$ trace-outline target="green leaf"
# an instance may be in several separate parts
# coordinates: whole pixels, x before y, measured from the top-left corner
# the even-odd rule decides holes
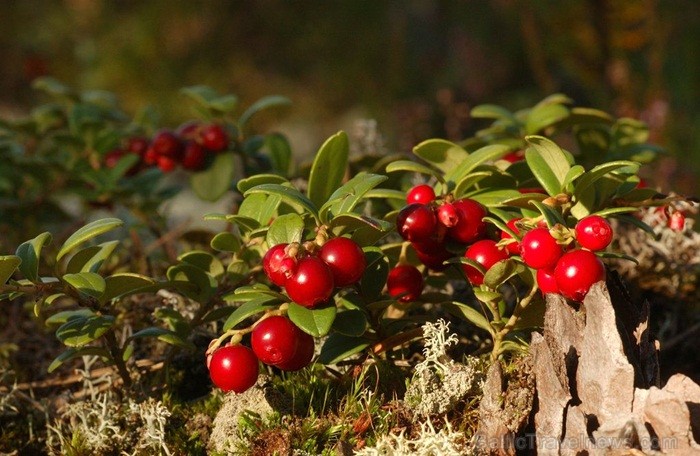
[[[297,213],[289,213],[277,217],[270,226],[267,232],[266,239],[268,246],[273,246],[284,243],[289,244],[293,242],[301,242],[305,224],[303,219]]]
[[[20,263],[17,265],[21,273],[24,277],[32,282],[36,282],[38,279],[38,274],[39,262],[41,251],[44,245],[50,243],[52,238],[50,233],[45,232],[32,239],[21,244],[16,251],[16,256],[20,259]]]
[[[414,173],[425,174],[435,178],[440,182],[444,182],[444,179],[441,173],[425,165],[409,160],[398,160],[390,163],[386,166],[386,172],[388,173],[400,171],[412,172]]]
[[[595,182],[609,174],[619,170],[626,170],[626,174],[635,174],[639,168],[639,164],[635,162],[623,160],[608,162],[596,166],[581,176],[576,183],[574,193],[578,197],[588,190]]]
[[[194,290],[190,289],[178,288],[182,293],[198,302],[203,303],[207,302],[214,294],[216,290],[217,283],[212,275],[198,267],[184,263],[169,267],[166,273],[168,280],[175,282],[182,281],[196,286]]]
[[[101,315],[103,316],[94,315],[89,317],[78,317],[69,320],[57,329],[56,333],[56,337],[67,346],[72,347],[80,347],[97,339],[111,329],[116,319],[112,316]]]
[[[292,322],[306,333],[315,337],[321,337],[326,335],[330,330],[336,317],[337,307],[333,304],[323,307],[311,309],[304,307],[291,301],[288,308],[288,316]]]
[[[283,201],[303,207],[306,210],[317,220],[319,220],[318,210],[315,204],[300,192],[294,188],[277,184],[263,184],[250,189],[244,193],[245,198],[246,196],[255,194],[274,195],[281,197]]]
[[[70,88],[53,77],[44,76],[35,79],[31,84],[33,89],[41,91],[53,97],[61,98],[66,97],[73,97],[75,94]]]
[[[471,111],[470,114],[472,118],[480,118],[500,120],[506,121],[511,124],[515,125],[519,124],[512,112],[503,107],[492,104],[483,104],[475,106]]]
[[[105,289],[102,298],[102,303],[125,295],[135,293],[147,289],[149,289],[156,284],[155,280],[146,276],[133,273],[117,273],[105,278]]]
[[[511,200],[522,195],[517,190],[509,189],[497,189],[495,190],[490,190],[474,192],[470,192],[465,195],[487,207],[496,206],[500,206],[504,200]]]
[[[123,225],[122,221],[116,218],[105,218],[103,219],[97,220],[86,225],[74,233],[64,242],[57,255],[56,261],[58,261],[69,252],[81,244],[99,235],[110,231]]]
[[[239,237],[232,233],[228,232],[222,232],[215,235],[210,242],[210,245],[212,249],[222,252],[232,252],[230,253],[238,252],[241,248],[241,241]]]
[[[78,251],[71,257],[66,266],[66,273],[91,272],[97,272],[103,264],[113,252],[120,241],[109,241],[96,246],[91,246]]]
[[[368,228],[379,233],[385,233],[391,231],[393,224],[379,219],[352,213],[347,213],[336,216],[331,220],[329,225],[333,233],[337,236],[353,232],[359,229]]]
[[[484,276],[483,283],[490,288],[495,289],[504,283],[512,277],[519,274],[525,269],[524,265],[511,259],[503,260],[496,263],[488,270]]]
[[[485,178],[493,175],[493,173],[489,171],[481,171],[477,172],[472,172],[463,178],[457,181],[453,191],[454,198],[459,198],[465,194],[470,188],[478,183]]]
[[[337,188],[341,186],[346,170],[348,162],[349,148],[348,136],[345,132],[341,131],[327,139],[317,152],[310,171],[307,194],[310,200],[318,207],[324,204]]]
[[[566,155],[557,144],[546,138],[539,136],[529,136],[525,138],[530,145],[525,152],[526,161],[533,174],[550,196],[555,196],[563,191],[563,184],[571,166]]]
[[[139,331],[131,335],[126,342],[139,338],[154,338],[168,344],[185,348],[193,348],[195,347],[193,343],[185,339],[175,332],[164,328],[150,327]]]
[[[347,310],[338,312],[333,323],[332,328],[333,331],[339,333],[349,336],[361,336],[367,328],[368,321],[365,313],[360,310]]]
[[[250,300],[244,303],[233,312],[229,316],[225,323],[222,330],[227,331],[231,329],[248,318],[256,314],[266,311],[279,305],[281,301],[277,298],[272,296],[266,296],[259,298]]]
[[[190,176],[190,185],[194,193],[203,200],[212,202],[216,201],[224,195],[231,187],[235,174],[235,161],[233,153],[221,153],[217,154],[210,166],[205,170],[194,173]]]
[[[585,169],[580,165],[573,165],[569,170],[564,178],[563,187],[568,190],[568,186],[578,178],[585,173]]]
[[[463,319],[472,323],[478,327],[488,331],[490,334],[494,335],[494,330],[491,326],[489,321],[482,313],[471,307],[463,303],[453,301],[449,302],[445,302],[441,303],[441,307],[451,314],[459,318]]]
[[[383,289],[387,280],[390,267],[388,258],[378,247],[364,247],[366,262],[366,266],[364,274],[360,281],[360,287],[362,295],[369,303],[380,298]]]
[[[399,201],[405,204],[406,198],[406,193],[402,191],[384,188],[375,188],[370,190],[365,194],[365,198],[371,199],[369,198],[390,200],[391,199]]]
[[[346,213],[350,213],[363,198],[367,192],[388,179],[387,176],[360,172],[342,186],[335,191],[321,208],[320,213],[323,220],[328,220],[337,215]]]
[[[527,134],[534,134],[567,118],[570,113],[569,108],[560,104],[540,104],[536,106],[528,113],[526,121],[525,128]]]
[[[264,151],[266,151],[270,158],[274,170],[282,176],[287,176],[291,174],[292,156],[292,152],[291,147],[286,137],[279,133],[272,133],[265,136]]]
[[[243,194],[250,189],[255,187],[259,185],[268,184],[281,184],[288,183],[287,179],[281,176],[274,174],[258,174],[239,180],[237,185],[237,189]]]
[[[9,255],[5,256],[0,256],[0,286],[6,283],[18,268],[20,265],[22,260],[18,256],[14,255]]]
[[[276,95],[272,95],[270,96],[266,96],[258,100],[247,108],[240,117],[238,123],[240,128],[244,129],[247,124],[253,116],[261,111],[274,107],[287,106],[291,104],[291,100],[287,97]]]
[[[456,166],[446,172],[445,178],[447,181],[458,182],[468,176],[470,172],[480,165],[486,162],[495,160],[505,155],[512,150],[511,147],[503,145],[498,144],[494,145],[488,145],[478,149],[467,156]]]
[[[51,373],[63,364],[73,359],[84,356],[99,356],[104,360],[110,360],[111,358],[110,354],[105,348],[88,346],[89,347],[73,348],[69,348],[54,359],[48,367],[47,372]]]
[[[185,338],[191,331],[190,323],[182,314],[172,307],[159,307],[152,313],[156,318],[165,322],[172,331]]]
[[[219,277],[223,275],[225,271],[224,267],[220,260],[210,253],[205,251],[197,250],[193,250],[183,254],[178,257],[178,261],[184,262],[195,266],[210,274],[215,277]]]
[[[96,314],[91,309],[85,308],[81,309],[62,311],[56,313],[52,315],[45,320],[45,325],[50,326],[61,325],[65,323],[70,320],[77,318],[87,318]]]
[[[93,298],[98,299],[102,296],[106,288],[106,283],[104,278],[98,274],[90,272],[81,272],[74,274],[65,274],[62,279],[80,293]]]
[[[333,333],[326,340],[322,347],[318,358],[318,362],[325,365],[331,365],[348,358],[353,355],[363,351],[370,345],[370,341],[364,338],[348,336],[338,333]]]
[[[657,236],[652,227],[638,219],[632,216],[627,215],[623,214],[619,214],[615,216],[618,220],[629,223],[641,229],[649,234],[654,238],[658,237]]]
[[[544,204],[535,200],[531,200],[530,204],[536,207],[544,217],[548,227],[552,227],[557,224],[567,225],[561,214],[556,210],[550,206]]]
[[[451,171],[460,165],[461,162],[466,159],[469,155],[463,148],[456,144],[446,140],[440,139],[428,139],[415,146],[412,152],[416,155],[427,161],[446,173]]]
[[[227,95],[220,96],[214,99],[210,100],[209,105],[210,108],[221,113],[230,113],[237,107],[238,99],[235,95],[229,94]]]
[[[181,89],[180,92],[195,102],[201,107],[206,109],[210,109],[210,102],[214,100],[220,96],[218,92],[210,87],[202,85],[196,85],[187,87]]]

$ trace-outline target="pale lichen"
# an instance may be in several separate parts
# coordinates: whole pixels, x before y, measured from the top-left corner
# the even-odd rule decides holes
[[[428,420],[420,424],[420,430],[416,438],[408,438],[403,432],[396,434],[391,433],[380,437],[374,446],[364,448],[354,453],[357,456],[406,456],[410,455],[421,456],[464,455],[470,455],[472,452],[462,433],[454,431],[447,420],[443,428],[437,431],[431,421]]]

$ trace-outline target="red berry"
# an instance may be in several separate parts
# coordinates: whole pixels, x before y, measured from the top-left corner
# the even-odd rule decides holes
[[[144,156],[149,147],[149,142],[146,138],[137,136],[128,138],[127,142],[126,149],[130,152],[138,154],[142,157]]]
[[[533,187],[531,188],[522,188],[516,189],[522,194],[537,193],[547,195],[547,191],[540,187]]]
[[[445,226],[449,228],[455,226],[459,221],[459,216],[453,204],[449,203],[444,203],[437,208],[437,217],[440,222]]]
[[[122,157],[124,157],[125,151],[121,149],[114,149],[105,154],[104,159],[103,159],[105,167],[110,168],[114,168]]]
[[[429,238],[435,233],[437,222],[435,214],[431,207],[420,203],[414,203],[404,207],[399,213],[396,221],[398,233],[406,240],[411,241],[423,241]]]
[[[613,231],[609,222],[603,217],[596,215],[590,215],[581,219],[575,226],[576,239],[582,247],[592,251],[597,251],[605,249],[610,243],[613,237]]]
[[[157,156],[157,164],[158,168],[160,168],[162,172],[167,173],[172,171],[177,167],[177,162],[175,158],[168,156]]]
[[[259,372],[259,367],[258,360],[252,350],[247,347],[240,345],[233,345],[220,348],[215,351],[211,357],[209,368],[210,378],[217,387],[224,391],[233,391],[237,393],[242,393],[251,387],[256,383]]]
[[[400,301],[405,302],[413,301],[419,298],[423,289],[423,277],[421,273],[415,266],[409,265],[398,265],[390,270],[387,281],[387,289],[389,294]]]
[[[278,368],[284,371],[297,371],[309,365],[314,355],[315,347],[314,338],[308,334],[297,328],[298,330],[298,340],[297,349],[293,357],[288,361],[277,364]]]
[[[517,242],[512,242],[506,245],[506,250],[512,255],[520,255],[520,243],[516,241]],[[522,218],[515,218],[510,220],[506,223],[507,227],[517,235],[521,234],[516,224]],[[512,237],[508,232],[502,231],[500,235],[501,240],[507,239],[511,239]]]
[[[418,203],[423,204],[427,204],[435,200],[436,195],[432,187],[426,184],[422,184],[412,187],[407,194],[406,200],[407,204]]]
[[[183,154],[181,161],[183,168],[190,170],[201,170],[205,164],[206,152],[202,146],[193,141],[186,141]]]
[[[562,254],[562,248],[551,234],[547,228],[534,228],[526,233],[522,238],[520,248],[522,258],[526,265],[536,269],[553,267]]]
[[[504,250],[499,248],[494,240],[485,239],[476,242],[469,247],[465,253],[465,257],[475,261],[483,266],[486,271],[499,261],[504,260],[508,258],[508,253]],[[463,270],[467,276],[468,280],[474,285],[482,285],[484,276],[479,270],[472,266],[467,264],[463,264]]]
[[[553,267],[552,268],[537,269],[536,279],[539,288],[543,294],[550,293],[559,293],[559,288],[557,285]]]
[[[265,273],[271,282],[279,286],[284,286],[287,280],[291,275],[295,269],[285,260],[290,260],[295,263],[294,259],[290,258],[285,251],[288,244],[284,243],[282,244],[278,244],[269,249],[264,256],[262,261],[263,269]]]
[[[582,301],[593,284],[605,279],[606,275],[604,263],[593,253],[587,250],[576,249],[566,253],[559,259],[554,270],[556,283],[560,293],[567,298],[576,301]]]
[[[670,214],[667,222],[667,226],[672,230],[680,232],[684,230],[685,226],[686,217],[684,213],[680,211],[675,211]]]
[[[156,165],[157,165],[158,160],[159,156],[153,148],[154,147],[149,147],[144,154],[143,159],[144,164],[151,166]]]
[[[201,130],[201,140],[204,147],[212,151],[217,152],[225,150],[228,146],[229,140],[228,134],[222,125],[215,124],[205,126]]]
[[[329,240],[321,247],[318,256],[329,268],[333,276],[333,280],[336,287],[343,287],[357,282],[363,275],[366,265],[366,261],[364,253],[358,244],[348,238],[342,237],[338,237]]]
[[[438,271],[444,271],[449,265],[443,263],[454,256],[453,254],[446,249],[444,245],[435,241],[429,241],[422,243],[414,243],[412,244],[420,261],[431,270]]]
[[[511,152],[502,157],[504,158],[503,159],[511,163],[513,163],[524,160],[525,158],[525,154],[523,150],[519,150],[517,151]]]
[[[320,259],[316,257],[304,257],[298,261],[295,273],[288,278],[285,284],[285,288],[290,298],[296,303],[305,307],[312,308],[318,305],[326,302],[330,298],[334,288],[333,275],[327,265]]]
[[[176,131],[177,136],[178,136],[184,140],[191,140],[199,142],[200,140],[201,122],[196,120],[192,120],[184,123],[179,126]]]
[[[290,362],[293,358],[297,351],[299,339],[299,335],[302,331],[297,327],[287,318],[283,316],[272,316],[263,320],[256,325],[251,334],[251,346],[253,351],[259,360],[268,365],[277,365]]]
[[[465,198],[454,202],[453,205],[457,211],[458,218],[458,222],[448,230],[448,236],[457,241],[465,244],[469,244],[483,237],[486,231],[486,223],[482,220],[487,214],[486,209],[479,203],[473,200]]]
[[[182,144],[178,137],[172,132],[168,130],[162,130],[155,135],[151,143],[151,146],[157,155],[177,158],[181,155],[182,149]]]

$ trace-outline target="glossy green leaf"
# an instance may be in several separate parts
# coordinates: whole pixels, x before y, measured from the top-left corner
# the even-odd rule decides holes
[[[275,195],[279,196],[282,200],[302,207],[312,215],[315,219],[319,220],[318,210],[315,204],[299,191],[294,188],[277,184],[264,184],[255,187],[245,192],[244,196],[247,197],[254,194]]]
[[[217,251],[222,252],[228,252],[233,253],[238,252],[241,248],[241,242],[240,238],[236,235],[232,233],[228,232],[222,232],[215,235],[210,242],[211,248]]]
[[[514,276],[519,274],[525,269],[524,265],[511,259],[503,260],[496,263],[490,268],[488,270],[484,276],[483,283],[490,288],[495,289]]]
[[[495,160],[505,155],[512,150],[510,147],[498,144],[494,145],[488,145],[480,148],[474,151],[467,156],[463,158],[459,164],[446,172],[445,178],[447,181],[458,182],[468,176],[475,168],[484,163]]]
[[[481,104],[483,105],[478,105],[473,108],[470,113],[471,117],[476,118],[483,118],[488,119],[503,120],[514,125],[518,123],[512,112],[503,107],[492,104]]]
[[[332,326],[333,331],[339,333],[349,336],[361,336],[367,328],[368,322],[365,312],[358,310],[344,310],[346,311],[338,312]]]
[[[80,293],[96,299],[100,298],[106,290],[106,283],[104,278],[97,273],[87,272],[80,272],[73,274],[65,274],[62,279]]]
[[[22,260],[18,256],[14,255],[7,255],[5,256],[0,256],[0,285],[4,284],[9,280],[20,265]]]
[[[156,284],[155,280],[149,277],[133,273],[117,273],[105,278],[105,289],[102,298],[103,302],[126,295],[135,293],[149,289]]]
[[[281,176],[274,174],[258,174],[239,180],[237,185],[237,189],[243,194],[250,189],[255,187],[259,185],[268,184],[281,184],[288,183],[287,179]]]
[[[388,179],[387,176],[360,172],[334,192],[320,210],[321,215],[324,220],[328,220],[338,215],[352,212],[359,202],[365,197],[366,193]]]
[[[282,176],[287,176],[291,174],[292,156],[292,149],[286,137],[279,133],[266,134],[263,149],[270,158],[273,169]]]
[[[354,337],[345,335],[338,333],[333,333],[327,338],[322,347],[318,358],[318,362],[325,365],[332,365],[350,357],[365,350],[370,344],[370,340],[360,337]]]
[[[488,207],[501,205],[503,201],[511,200],[522,195],[517,190],[509,189],[496,189],[494,190],[489,190],[474,192],[470,192],[464,195]]]
[[[180,92],[198,104],[201,108],[209,109],[211,101],[215,100],[220,96],[218,92],[210,87],[202,85],[191,86],[182,88]]]
[[[254,115],[264,110],[275,107],[287,106],[291,104],[291,100],[287,97],[276,95],[269,96],[266,96],[256,101],[246,109],[240,117],[238,123],[240,128],[243,129]]]
[[[365,198],[369,199],[372,198],[376,199],[395,200],[401,202],[405,204],[406,198],[406,193],[402,191],[384,188],[374,188],[365,193]]]
[[[57,329],[56,336],[61,342],[70,347],[80,347],[89,343],[99,338],[114,326],[115,319],[113,316],[103,315],[94,315],[89,317],[78,317],[69,320]]]
[[[436,178],[439,182],[444,182],[444,179],[441,173],[432,168],[414,161],[406,160],[398,160],[390,163],[386,166],[386,172],[390,173],[399,171],[403,171],[424,174]]]
[[[238,98],[234,95],[228,94],[220,96],[209,101],[209,107],[213,110],[217,111],[220,113],[229,113],[235,110],[238,104]]]
[[[446,140],[440,139],[428,139],[415,146],[413,150],[414,154],[432,164],[444,172],[447,173],[458,167],[469,155],[461,146]]]
[[[493,173],[489,171],[480,171],[476,172],[472,172],[460,180],[457,181],[455,186],[453,190],[453,194],[455,198],[460,198],[469,190],[475,185],[485,178],[489,177],[493,175]]]
[[[288,308],[288,316],[292,322],[306,333],[315,337],[324,337],[330,330],[336,317],[337,307],[333,304],[322,307],[311,309],[304,307],[291,301]]]
[[[368,228],[379,233],[386,233],[392,230],[394,225],[386,221],[362,215],[351,213],[347,213],[336,216],[331,220],[329,225],[333,233],[338,236],[356,231],[357,229]]]
[[[224,324],[223,329],[225,331],[235,328],[238,324],[250,317],[257,314],[276,307],[280,304],[280,300],[272,296],[267,296],[250,300],[244,303],[233,312],[230,315]]]
[[[575,195],[580,197],[580,195],[587,191],[592,184],[609,174],[617,171],[624,170],[626,174],[635,174],[639,168],[639,164],[635,162],[623,160],[600,164],[581,176],[576,183],[574,191]]]
[[[310,200],[318,207],[322,206],[329,198],[337,188],[341,186],[348,165],[349,143],[347,134],[341,131],[327,139],[317,152],[311,168],[308,183],[308,189],[307,193]]]
[[[22,275],[28,280],[32,282],[38,282],[38,276],[39,262],[42,249],[46,244],[50,243],[52,238],[50,233],[45,232],[32,239],[21,244],[16,251],[16,256],[20,259],[20,263],[17,265]]]
[[[614,207],[612,208],[608,208],[598,211],[597,211],[592,214],[604,217],[608,217],[613,216],[619,214],[625,214],[638,212],[641,209],[638,207]]]
[[[194,344],[175,332],[164,328],[153,327],[149,327],[132,334],[127,340],[127,342],[139,338],[154,338],[168,344],[185,348],[194,348]]]
[[[476,326],[487,331],[493,335],[494,331],[488,319],[480,312],[466,304],[454,301],[449,302],[444,302],[440,304],[442,308],[451,314],[457,317],[470,322]]]
[[[172,331],[184,337],[190,333],[190,324],[187,318],[184,317],[179,311],[172,307],[167,307],[163,306],[156,309],[153,313],[156,318],[165,322]]]
[[[231,187],[235,174],[235,159],[234,154],[229,152],[217,154],[210,166],[207,169],[193,173],[190,177],[190,185],[194,193],[203,200],[213,202],[219,200]]]
[[[567,118],[570,113],[569,108],[560,104],[539,104],[529,111],[525,124],[525,129],[527,134],[535,134]]]
[[[172,282],[183,282],[191,284],[195,286],[194,290],[187,288],[177,288],[185,295],[201,303],[207,302],[214,294],[216,290],[217,283],[213,276],[199,267],[184,263],[169,267],[166,273],[168,280]]]
[[[566,155],[558,145],[546,138],[539,136],[529,136],[525,138],[530,146],[527,148],[525,153],[526,161],[532,172],[539,182],[549,195],[554,196],[562,192],[565,179],[571,166]]]
[[[297,214],[291,213],[289,214],[285,214],[277,217],[270,226],[267,232],[266,239],[267,245],[271,247],[280,244],[289,244],[293,242],[301,242],[305,224],[303,219]]]
[[[87,346],[89,347],[69,348],[54,359],[48,367],[47,372],[51,373],[66,362],[84,356],[99,356],[104,360],[110,360],[111,357],[108,351],[104,347],[99,347]]]
[[[209,252],[198,250],[191,250],[177,257],[178,261],[184,262],[195,266],[207,272],[217,278],[225,273],[224,267],[220,260]]]
[[[656,239],[657,236],[652,227],[638,219],[632,216],[624,214],[618,214],[614,217],[619,220],[633,225],[641,229],[649,234]]]
[[[360,287],[362,295],[369,303],[380,298],[383,289],[387,280],[390,268],[388,259],[381,249],[374,247],[364,247],[366,262],[366,266],[364,274],[360,281]]]
[[[116,218],[104,218],[90,223],[81,228],[70,236],[64,243],[58,252],[56,260],[58,261],[64,256],[79,245],[99,235],[110,231],[122,226],[123,222]]]
[[[557,224],[567,225],[561,214],[555,209],[536,200],[532,200],[530,204],[536,207],[544,217],[548,227],[552,227]]]
[[[80,308],[82,309],[61,311],[54,314],[47,318],[44,323],[48,326],[62,325],[68,321],[77,318],[87,318],[96,314],[91,309],[85,308]]]
[[[582,165],[573,165],[569,170],[566,175],[564,179],[563,186],[566,189],[573,182],[586,172]]]
[[[527,193],[525,194],[520,194],[511,198],[508,198],[501,201],[500,206],[507,207],[511,207],[527,209],[533,208],[529,201],[542,201],[549,196],[539,193]]]
[[[105,261],[109,258],[120,241],[109,241],[99,245],[87,247],[78,251],[71,257],[66,266],[66,273],[92,272],[97,272]]]

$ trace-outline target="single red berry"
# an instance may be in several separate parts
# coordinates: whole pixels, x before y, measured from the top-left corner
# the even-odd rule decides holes
[[[313,357],[315,350],[315,345],[314,338],[297,327],[298,335],[297,333],[298,341],[297,348],[295,353],[291,359],[285,362],[281,362],[275,366],[284,371],[297,371],[309,365]]]
[[[667,226],[672,230],[680,232],[685,229],[685,224],[686,218],[685,214],[681,211],[675,211],[671,212],[667,222]]]
[[[426,184],[422,184],[412,187],[407,194],[406,200],[407,204],[418,203],[423,204],[427,204],[435,200],[436,195],[432,187]]]
[[[529,267],[537,269],[544,268],[550,268],[554,266],[563,253],[562,248],[551,234],[547,228],[534,228],[526,233],[522,238],[520,245],[520,252],[523,260]]]
[[[494,240],[486,239],[475,242],[467,249],[464,256],[482,265],[487,272],[493,265],[502,260],[508,259],[508,253],[504,250],[499,248]],[[474,267],[467,264],[463,264],[463,270],[471,284],[480,286],[483,282],[484,274]]]
[[[508,243],[505,247],[508,252],[512,255],[520,255],[520,244],[517,240],[514,242]],[[506,223],[507,227],[517,235],[521,234],[516,224],[522,218],[515,218],[510,220]],[[501,231],[500,236],[501,240],[508,239],[512,239],[512,237],[509,233],[505,231]]]
[[[327,265],[319,258],[310,256],[300,259],[297,263],[295,272],[287,280],[285,284],[285,288],[290,298],[299,305],[310,308],[326,302],[330,298],[334,288],[333,275]]]
[[[149,147],[149,142],[145,137],[136,136],[128,138],[126,146],[126,150],[130,152],[135,153],[143,157],[148,149]]]
[[[595,254],[587,250],[576,249],[566,253],[559,259],[555,267],[554,272],[557,286],[561,294],[567,298],[572,300],[581,302],[584,298],[593,284],[605,279],[606,273],[604,264]]]
[[[329,240],[320,248],[318,256],[329,268],[333,276],[333,280],[336,287],[342,287],[350,285],[360,280],[364,272],[366,265],[366,260],[363,251],[359,245],[351,239],[343,237],[338,237]]]
[[[105,154],[103,161],[105,166],[110,169],[115,167],[119,161],[124,156],[126,152],[121,149],[114,149]]]
[[[157,161],[157,165],[163,173],[168,173],[174,170],[178,164],[175,158],[168,156],[158,156]]]
[[[537,270],[536,277],[537,283],[540,290],[543,294],[552,293],[559,294],[559,288],[557,285],[555,276],[553,268],[543,268]]]
[[[522,194],[537,193],[547,195],[547,191],[540,187],[532,187],[530,188],[518,188],[517,190]]]
[[[415,266],[409,265],[398,265],[390,270],[387,281],[387,289],[390,296],[397,299],[402,302],[408,302],[413,301],[419,298],[423,289],[423,277],[421,273]]]
[[[259,322],[254,328],[251,334],[251,346],[253,351],[259,360],[268,365],[277,365],[291,361],[296,353],[298,346],[300,329],[298,328],[286,317],[277,315],[269,317]]]
[[[159,156],[153,147],[149,147],[144,154],[143,159],[144,164],[150,166],[157,165],[158,160]]]
[[[211,124],[203,127],[201,130],[201,138],[202,144],[205,148],[215,152],[223,151],[228,147],[229,141],[228,133],[226,131],[224,127],[218,124]]]
[[[525,159],[525,154],[524,150],[519,150],[517,151],[511,152],[502,157],[504,158],[503,159],[511,163],[513,163],[521,161]]]
[[[182,149],[182,144],[179,138],[172,132],[168,130],[161,130],[152,138],[151,146],[157,155],[177,158],[181,155]]]
[[[582,247],[592,251],[597,251],[605,249],[611,243],[613,236],[613,231],[609,222],[603,217],[596,215],[590,215],[581,219],[575,226],[576,239]]]
[[[449,228],[455,226],[459,221],[459,216],[456,209],[453,204],[449,203],[444,203],[437,208],[437,218],[444,226]]]
[[[198,170],[202,169],[205,163],[206,153],[205,149],[200,145],[193,141],[186,141],[181,162],[183,168],[190,170]]]
[[[285,251],[288,244],[284,243],[282,244],[278,244],[269,249],[264,256],[262,262],[263,270],[271,282],[279,286],[284,286],[287,280],[293,272],[294,267],[290,269],[290,266],[286,260],[290,260],[295,263],[294,259],[290,258]]]
[[[210,377],[213,383],[219,388],[224,391],[233,391],[237,393],[242,393],[251,387],[256,383],[259,372],[259,366],[258,359],[250,348],[240,345],[235,345],[218,348],[213,354],[210,359],[209,368]]]
[[[466,198],[458,200],[453,203],[458,215],[458,222],[448,230],[448,236],[453,239],[461,243],[469,244],[480,239],[485,235],[486,229],[486,223],[482,220],[487,214],[486,210],[479,202]]]
[[[435,232],[437,224],[437,220],[434,211],[430,206],[418,203],[414,203],[406,206],[399,212],[396,222],[398,232],[405,240],[418,242],[426,240],[432,236]]]

